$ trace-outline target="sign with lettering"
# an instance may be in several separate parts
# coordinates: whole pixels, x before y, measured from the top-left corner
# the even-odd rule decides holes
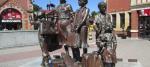
[[[9,9],[4,10],[1,14],[2,19],[1,22],[21,22],[22,18],[22,17],[21,13],[17,10],[12,8],[7,8]]]
[[[20,22],[21,24],[21,20],[2,20],[2,22]]]
[[[145,9],[143,10],[140,11],[140,16],[150,16],[150,9]]]

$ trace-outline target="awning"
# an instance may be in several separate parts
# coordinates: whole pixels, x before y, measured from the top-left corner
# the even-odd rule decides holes
[[[142,9],[144,10],[140,10],[140,16],[150,16],[150,9]]]

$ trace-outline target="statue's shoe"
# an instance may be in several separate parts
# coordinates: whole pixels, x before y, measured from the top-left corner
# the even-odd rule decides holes
[[[45,64],[43,63],[42,62],[41,67],[45,67]]]
[[[50,67],[50,64],[48,63],[41,63],[41,67]]]

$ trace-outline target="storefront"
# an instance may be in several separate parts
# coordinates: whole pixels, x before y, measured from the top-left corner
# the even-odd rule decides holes
[[[139,37],[144,38],[150,38],[150,9],[142,9],[144,10],[140,10],[139,13]]]
[[[13,8],[8,8],[4,10],[3,10],[0,15],[1,16],[0,23],[0,30],[20,30],[22,27],[22,17],[21,13],[17,10]]]

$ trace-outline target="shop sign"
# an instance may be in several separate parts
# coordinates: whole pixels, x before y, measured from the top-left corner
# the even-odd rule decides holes
[[[140,16],[150,16],[150,9],[143,9],[145,10],[141,10]]]
[[[13,23],[17,22],[21,22],[21,20],[2,20],[2,22],[15,22]]]

